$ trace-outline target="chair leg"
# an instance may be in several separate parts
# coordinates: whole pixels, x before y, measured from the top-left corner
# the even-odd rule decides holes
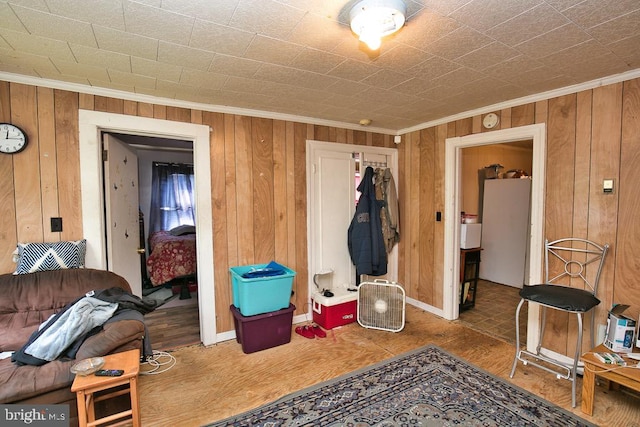
[[[576,313],[578,322],[578,336],[574,358],[572,372],[572,407],[576,408],[576,383],[577,367],[579,359],[581,355],[582,337],[583,333],[582,332],[583,322],[582,313]]]
[[[545,327],[546,327],[546,316],[547,312],[545,306],[541,306],[541,311],[542,315],[539,332],[538,335],[538,343],[536,349],[536,354],[540,354],[540,352],[542,345]]]
[[[525,299],[521,299],[517,307],[516,312],[516,341],[516,350],[513,363],[512,365],[512,369],[510,374],[510,378],[513,378],[517,365],[518,359],[520,352],[520,314],[521,308],[526,300]]]

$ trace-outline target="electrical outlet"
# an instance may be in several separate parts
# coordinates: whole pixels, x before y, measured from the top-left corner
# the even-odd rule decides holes
[[[51,232],[62,232],[63,230],[62,222],[62,218],[60,217],[53,217],[50,219],[51,223]]]

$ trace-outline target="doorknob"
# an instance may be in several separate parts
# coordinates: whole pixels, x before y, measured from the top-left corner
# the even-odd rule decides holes
[[[139,254],[144,254],[145,252],[145,248],[139,248],[135,251]]]

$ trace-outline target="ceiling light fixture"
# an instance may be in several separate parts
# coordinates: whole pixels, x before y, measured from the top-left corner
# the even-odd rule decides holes
[[[351,29],[358,36],[360,40],[368,45],[371,50],[377,50],[381,46],[381,38],[396,32],[405,24],[406,7],[402,0],[363,0],[358,3],[351,9],[350,14]]]

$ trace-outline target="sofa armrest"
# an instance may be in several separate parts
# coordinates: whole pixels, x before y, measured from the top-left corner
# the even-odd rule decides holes
[[[76,355],[76,359],[79,360],[92,357],[103,356],[113,353],[137,348],[142,350],[144,336],[145,332],[144,323],[138,320],[116,320],[105,323],[102,331],[86,339],[80,347]]]

